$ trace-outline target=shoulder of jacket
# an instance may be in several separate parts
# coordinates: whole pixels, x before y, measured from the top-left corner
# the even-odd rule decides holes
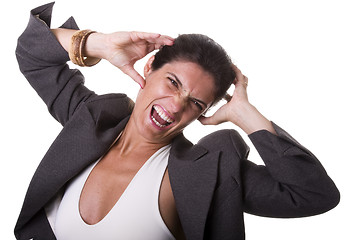
[[[126,117],[126,116],[130,115],[132,111],[134,106],[134,102],[125,94],[115,93],[111,93],[113,94],[98,95],[87,100],[83,106],[88,109],[91,114],[93,119],[98,120],[104,117],[107,118],[113,119],[115,122]]]
[[[249,149],[248,145],[245,142],[241,136],[236,130],[232,129],[222,129],[224,130],[219,130],[212,133],[206,136],[199,140],[198,144],[203,146],[204,147],[213,151],[229,151],[232,149],[236,151],[239,155],[246,156],[248,155]]]
[[[89,100],[87,103],[90,103],[88,104],[104,101],[132,101],[126,94],[122,93],[108,93],[110,94],[97,95]]]
[[[86,106],[88,107],[95,108],[99,107],[102,109],[110,109],[116,107],[117,109],[121,108],[125,108],[131,110],[132,110],[134,106],[134,102],[125,94],[121,93],[110,93],[112,94],[97,95],[86,102]]]

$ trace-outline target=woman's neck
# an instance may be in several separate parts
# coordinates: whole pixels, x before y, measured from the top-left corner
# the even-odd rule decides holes
[[[129,121],[123,131],[119,139],[115,144],[114,147],[118,149],[120,155],[124,157],[129,156],[140,155],[145,157],[149,156],[149,157],[159,149],[164,146],[171,142],[158,142],[152,141],[143,137],[139,132],[134,122],[130,116]]]

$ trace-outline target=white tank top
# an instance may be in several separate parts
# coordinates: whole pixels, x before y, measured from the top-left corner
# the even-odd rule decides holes
[[[165,224],[160,214],[158,201],[160,187],[168,162],[169,151],[171,144],[160,149],[149,158],[135,175],[117,202],[106,216],[99,222],[93,225],[89,225],[82,220],[79,210],[79,201],[82,189],[90,173],[99,160],[87,168],[74,179],[68,186],[62,199],[58,209],[54,225],[54,232],[58,240],[77,240],[81,239],[92,240],[118,240],[122,239],[127,240],[141,240],[145,239],[150,240],[171,240],[175,239]]]

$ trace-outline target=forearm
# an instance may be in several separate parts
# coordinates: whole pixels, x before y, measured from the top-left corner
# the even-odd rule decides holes
[[[243,104],[236,109],[237,110],[232,112],[232,116],[230,117],[231,121],[232,122],[239,127],[248,135],[260,130],[266,130],[276,135],[276,132],[271,122],[257,110],[258,109],[249,103],[245,104]]]
[[[71,37],[77,30],[72,29],[58,28],[56,29],[51,29],[52,33],[54,34],[56,38],[62,46],[67,52],[69,51],[70,41],[71,41]]]
[[[321,164],[318,160],[310,151],[300,144],[284,130],[272,123],[273,127],[276,131],[278,135],[273,135],[266,131],[258,131],[248,136],[266,165],[264,166],[255,165],[249,161],[243,161],[242,172],[244,184],[245,211],[257,215],[275,217],[294,217],[309,216],[325,212],[334,207],[338,204],[340,197],[338,189]]]
[[[84,50],[85,50],[85,55],[86,57],[105,58],[106,46],[107,39],[105,34],[95,32],[95,33],[90,34],[88,38],[87,39]],[[56,28],[58,29],[51,29],[52,32],[55,36],[64,49],[68,52],[69,52],[69,46],[70,48],[71,40],[72,36],[77,30],[61,28]]]

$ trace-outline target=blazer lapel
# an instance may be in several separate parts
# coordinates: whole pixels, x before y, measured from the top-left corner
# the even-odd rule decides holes
[[[182,134],[173,141],[169,159],[169,175],[173,193],[175,198],[178,213],[187,239],[203,239],[204,235],[206,220],[216,184],[218,167],[219,152],[210,153],[204,148],[198,145],[192,145]]]
[[[73,119],[69,121],[51,146],[38,167],[29,186],[17,224],[15,229],[19,229],[27,223],[65,184],[87,166],[101,157],[109,148],[115,139],[124,128],[129,119],[129,116],[112,126],[108,126],[100,121],[94,121],[88,108],[85,107],[78,111],[82,113],[75,115]]]

